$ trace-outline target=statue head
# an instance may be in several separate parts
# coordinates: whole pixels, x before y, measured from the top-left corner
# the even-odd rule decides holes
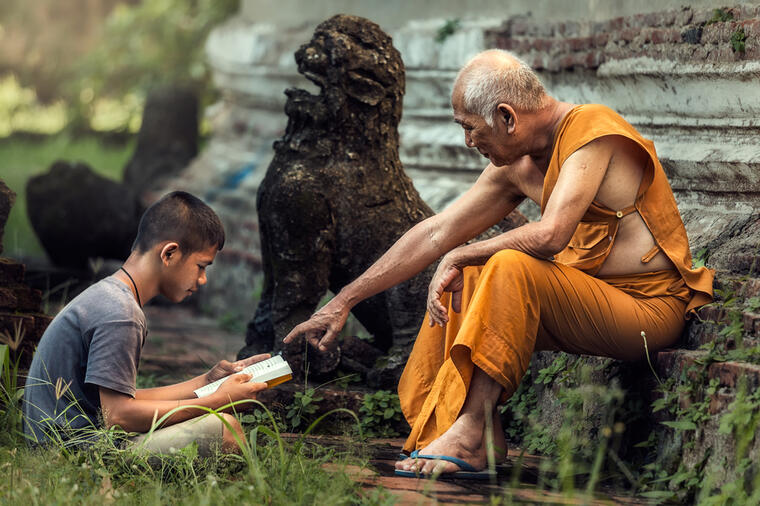
[[[320,87],[321,93],[319,97],[326,109],[326,113],[331,122],[340,117],[346,119],[346,115],[371,116],[395,130],[401,117],[405,79],[403,63],[399,53],[392,44],[392,39],[376,24],[361,17],[346,15],[336,15],[318,25],[310,42],[300,47],[295,56],[299,72]],[[357,118],[361,120],[370,118]]]

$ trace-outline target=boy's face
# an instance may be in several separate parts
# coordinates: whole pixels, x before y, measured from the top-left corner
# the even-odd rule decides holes
[[[196,291],[202,285],[206,285],[206,269],[213,261],[217,252],[217,246],[213,245],[204,250],[183,254],[177,250],[172,254],[173,258],[167,263],[164,263],[160,293],[177,304]]]

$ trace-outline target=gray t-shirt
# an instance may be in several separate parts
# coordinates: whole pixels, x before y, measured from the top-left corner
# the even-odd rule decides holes
[[[128,286],[113,277],[108,277],[89,287],[69,303],[54,319],[43,334],[31,364],[23,395],[25,433],[34,443],[45,444],[50,437],[64,439],[86,437],[87,428],[99,426],[99,387],[105,387],[134,397],[136,390],[136,378],[141,349],[147,334],[145,317]]]

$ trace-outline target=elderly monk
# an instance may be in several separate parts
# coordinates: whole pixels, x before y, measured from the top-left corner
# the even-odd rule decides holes
[[[451,98],[455,122],[463,127],[466,146],[479,150],[490,162],[473,186],[449,208],[409,229],[377,262],[304,323],[294,328],[284,341],[303,335],[317,349],[325,350],[334,342],[354,304],[411,277],[442,256],[429,288],[427,320],[419,334],[399,384],[400,404],[412,430],[404,448],[414,456],[396,463],[398,474],[456,473],[484,469],[487,457],[486,420],[493,419],[494,446],[505,448],[504,437],[495,412],[485,412],[514,393],[535,350],[557,350],[633,361],[645,357],[644,330],[649,352],[674,344],[681,334],[689,311],[712,300],[712,272],[705,268],[693,269],[687,236],[672,193],[653,146],[619,115],[603,105],[575,105],[550,98],[532,69],[506,51],[490,50],[477,55],[458,73]],[[506,216],[526,197],[541,205],[541,219],[480,242],[464,244]]]

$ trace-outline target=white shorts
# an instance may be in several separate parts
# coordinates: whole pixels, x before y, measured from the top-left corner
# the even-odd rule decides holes
[[[150,453],[168,454],[185,447],[193,442],[198,442],[198,455],[203,456],[208,456],[219,450],[223,442],[223,423],[219,416],[212,414],[208,414],[178,423],[164,428],[157,429],[150,434],[146,433],[130,437],[127,446],[139,451],[144,450]]]

